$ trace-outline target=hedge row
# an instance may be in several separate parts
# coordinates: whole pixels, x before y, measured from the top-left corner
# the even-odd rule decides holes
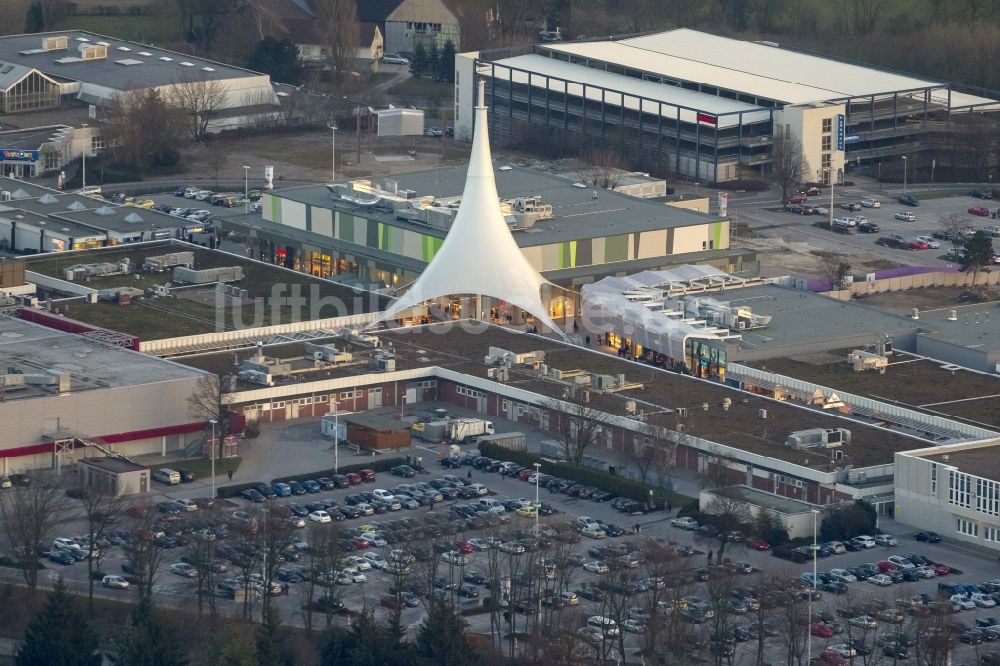
[[[645,504],[649,499],[651,490],[656,507],[662,509],[668,502],[675,508],[693,504],[697,507],[697,499],[679,493],[599,470],[551,461],[537,454],[515,451],[487,442],[480,442],[479,449],[481,454],[490,458],[513,462],[529,468],[536,463],[542,463],[540,468],[543,473],[581,483],[611,492],[619,496],[626,497]]]
[[[371,469],[377,472],[386,472],[391,468],[406,462],[403,458],[378,458],[365,463],[339,466],[339,474],[358,472],[363,469]],[[262,481],[255,481],[245,483],[233,484],[217,487],[217,494],[218,498],[227,498],[237,496],[244,490],[257,486]],[[332,468],[302,474],[278,477],[271,480],[271,483],[279,482],[300,481],[326,476],[331,476],[335,473]]]

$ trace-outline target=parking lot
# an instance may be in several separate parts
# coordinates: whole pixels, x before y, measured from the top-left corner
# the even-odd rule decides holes
[[[880,188],[876,182],[860,183],[854,186],[834,188],[833,218],[862,215],[880,228],[878,233],[859,233],[856,226],[847,234],[829,230],[829,212],[819,215],[801,215],[782,210],[781,203],[770,193],[733,195],[730,200],[730,209],[739,222],[747,224],[759,240],[750,244],[756,247],[769,247],[768,241],[780,241],[780,248],[798,245],[800,249],[844,254],[850,257],[854,265],[859,267],[869,264],[876,267],[890,263],[894,265],[942,266],[957,265],[946,254],[952,243],[940,241],[941,246],[935,249],[913,250],[878,245],[879,238],[895,233],[908,240],[915,240],[917,236],[928,236],[941,229],[941,219],[952,214],[963,218],[972,229],[983,229],[999,224],[990,216],[983,217],[968,213],[969,208],[984,207],[992,213],[1000,206],[1000,202],[979,199],[968,194],[979,186],[941,186],[911,185],[905,192],[898,186]],[[830,210],[830,189],[824,188],[820,194],[808,197],[806,204]],[[851,211],[841,208],[841,204],[859,201],[872,198],[881,204],[878,208],[863,208],[859,211]],[[905,194],[915,196],[921,205],[914,207],[901,204],[898,199]],[[913,213],[914,221],[897,220],[896,213]]]
[[[193,607],[196,583],[170,568],[191,554],[191,533],[196,526],[229,524],[230,536],[237,530],[242,516],[267,508],[334,500],[340,508],[349,506],[348,495],[432,481],[452,474],[461,483],[483,483],[490,494],[423,504],[411,508],[321,524],[304,519],[305,527],[292,530],[295,555],[279,567],[289,591],[272,598],[284,621],[304,625],[306,598],[311,587],[314,598],[327,595],[339,598],[350,612],[372,607],[384,619],[392,612],[380,603],[401,577],[375,567],[356,572],[343,558],[378,554],[387,561],[397,549],[420,555],[411,580],[415,604],[400,611],[403,624],[411,633],[424,617],[427,590],[448,588],[465,580],[487,582],[457,590],[434,591],[468,612],[476,608],[488,594],[491,570],[502,581],[528,575],[539,556],[564,564],[545,584],[547,597],[562,594],[571,602],[545,601],[540,618],[566,631],[582,630],[589,616],[614,616],[624,626],[631,608],[638,619],[653,599],[685,598],[693,606],[716,593],[703,576],[721,576],[722,567],[707,568],[706,550],[715,542],[697,532],[672,527],[666,513],[620,514],[609,501],[597,502],[539,488],[539,499],[555,511],[537,519],[550,536],[561,525],[579,525],[582,516],[620,527],[624,534],[597,539],[584,536],[569,545],[551,536],[541,550],[531,548],[531,532],[536,520],[510,511],[494,515],[478,515],[476,524],[458,514],[455,507],[479,505],[481,500],[521,500],[516,504],[534,504],[534,484],[467,466],[452,470],[434,466],[409,479],[380,472],[373,481],[345,488],[275,498],[258,503],[241,500],[221,500],[213,510],[163,514],[163,530],[181,543],[169,543],[152,590],[159,605]],[[995,563],[946,543],[916,543],[903,532],[898,547],[878,547],[819,558],[820,572],[882,561],[889,556],[913,551],[964,573],[879,587],[862,582],[848,583],[846,594],[823,593],[814,610],[840,622],[840,634],[812,638],[813,654],[851,638],[871,639],[902,625],[879,622],[877,630],[857,630],[837,608],[846,604],[859,607],[877,600],[889,605],[923,592],[937,599],[939,581],[979,583],[995,578]],[[812,568],[807,563],[792,563],[738,543],[727,547],[726,558],[741,563],[732,586],[760,590],[779,580],[789,586]],[[311,544],[336,530],[349,541],[378,531],[388,542],[341,553],[337,576],[321,585],[311,585],[287,573],[310,570]],[[621,553],[631,553],[640,561],[628,576],[635,586],[624,598],[597,600],[584,598],[599,582],[606,587],[620,569],[614,566]],[[657,593],[637,582],[650,577],[645,557],[664,548],[681,554],[671,565],[671,586]],[[83,562],[68,566],[48,563],[42,579],[65,576],[76,590],[85,588],[86,568]],[[520,611],[538,611],[534,582],[511,583],[511,603]],[[954,651],[954,664],[978,664],[978,655],[992,651],[990,643],[975,645],[959,642]],[[733,663],[754,663],[757,643],[738,631]],[[703,654],[712,622],[692,619],[686,638]],[[766,657],[774,664],[786,662],[787,641],[778,633],[765,641]],[[642,622],[633,620],[623,638],[627,656],[632,656],[643,645]],[[102,567],[108,573],[120,573],[125,558],[122,546],[110,545]],[[472,631],[490,634],[490,613],[475,611],[466,618]],[[726,620],[727,632],[754,624],[754,614],[739,610]],[[958,612],[952,618],[973,624],[977,618],[1000,614],[986,607]],[[532,628],[536,614],[513,613],[514,637]],[[242,613],[242,604],[219,597],[221,612]],[[234,544],[231,536],[215,541],[221,557]],[[104,595],[135,596],[133,589],[106,589]],[[234,562],[227,563],[230,572],[218,574],[217,580],[238,576]],[[506,544],[500,549],[477,550],[485,544],[475,539]],[[473,552],[448,554],[462,545],[473,541]],[[84,530],[69,525],[61,536],[72,536]],[[528,547],[526,554],[509,545],[518,541]],[[607,573],[594,563],[600,559],[612,566]],[[608,640],[605,648],[614,654],[618,640]],[[766,620],[771,626],[780,627],[781,616]],[[612,544],[616,549],[591,550]]]

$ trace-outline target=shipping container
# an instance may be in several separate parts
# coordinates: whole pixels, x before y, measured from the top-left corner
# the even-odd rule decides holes
[[[513,451],[523,452],[527,450],[527,441],[525,433],[519,432],[510,432],[506,433],[500,433],[483,435],[477,438],[477,443],[489,443]]]

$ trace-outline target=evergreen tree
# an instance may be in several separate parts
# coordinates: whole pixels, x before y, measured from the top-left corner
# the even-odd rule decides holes
[[[263,612],[261,623],[257,629],[255,639],[257,655],[257,663],[261,666],[279,666],[283,665],[292,666],[294,660],[283,644],[283,638],[279,621],[273,606],[266,606]]]
[[[302,81],[304,68],[300,59],[298,48],[292,41],[287,38],[277,40],[269,36],[257,43],[249,57],[247,67],[253,70],[269,74],[274,81],[291,85],[299,85]]]
[[[141,602],[132,612],[129,624],[119,638],[117,663],[126,666],[184,666],[187,662],[182,641],[154,610],[149,600]]]
[[[14,658],[15,666],[99,666],[103,660],[97,652],[97,641],[89,626],[87,615],[78,604],[76,598],[69,594],[61,577],[56,583],[54,590],[25,632],[24,642]]]
[[[454,83],[456,49],[454,44],[451,40],[447,40],[441,50],[440,59],[440,68],[441,78],[450,83]]]
[[[419,77],[426,75],[428,64],[428,58],[426,48],[422,42],[418,42],[414,50],[411,60],[410,67],[410,71],[413,76]]]
[[[29,6],[25,19],[25,33],[32,33],[43,32],[45,29],[45,21],[44,10],[39,2],[34,2]]]
[[[436,42],[432,42],[427,58],[427,65],[426,70],[428,75],[434,80],[439,80],[440,76],[440,70],[441,64],[440,53],[438,48]]]
[[[375,620],[373,613],[370,609],[362,612],[354,619],[349,637],[347,637],[349,662],[352,666],[385,666],[389,664],[396,666],[406,666],[412,662],[409,646],[403,642]]]
[[[256,641],[245,640],[247,633],[252,630],[248,622],[236,619],[219,623],[212,630],[212,640],[208,641],[207,649],[199,661],[199,666],[259,666]]]
[[[479,660],[466,638],[465,632],[466,624],[455,612],[451,605],[441,599],[434,599],[420,628],[416,642],[417,663],[422,666],[470,666]]]
[[[335,626],[331,626],[326,633],[321,650],[320,662],[321,666],[347,666],[351,665],[350,653],[354,646],[353,635]]]

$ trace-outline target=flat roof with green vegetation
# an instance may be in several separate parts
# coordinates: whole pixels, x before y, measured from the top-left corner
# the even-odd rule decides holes
[[[247,290],[247,297],[241,300],[217,295],[215,283],[174,289],[168,297],[147,296],[126,306],[113,302],[86,303],[82,300],[64,301],[55,305],[60,314],[87,323],[136,336],[143,340],[154,340],[227,330],[259,327],[383,310],[388,299],[383,295],[357,290],[329,281],[225,252],[203,248],[178,241],[163,241],[72,252],[42,254],[26,258],[26,270],[63,280],[65,268],[78,264],[117,263],[126,258],[130,260],[136,272],[130,275],[121,274],[75,282],[96,290],[128,287],[145,290],[172,282],[173,269],[158,273],[143,273],[142,266],[147,257],[186,251],[194,252],[194,270],[236,266],[242,267],[244,278],[228,284]],[[49,290],[45,295],[60,298],[69,295]]]

